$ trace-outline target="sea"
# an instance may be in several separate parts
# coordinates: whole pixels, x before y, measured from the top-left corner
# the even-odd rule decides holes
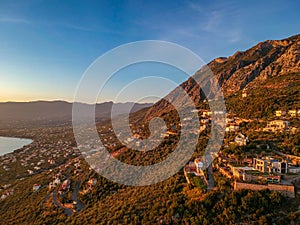
[[[0,156],[14,151],[15,150],[22,148],[24,146],[29,144],[33,142],[33,140],[29,139],[20,138],[6,137],[0,137]]]

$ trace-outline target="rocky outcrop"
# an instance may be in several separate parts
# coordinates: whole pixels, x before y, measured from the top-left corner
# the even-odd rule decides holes
[[[242,52],[240,51],[229,57],[220,57],[215,59],[208,64],[208,66],[216,77],[223,91],[224,96],[227,97],[247,87],[248,85],[258,83],[267,79],[273,76],[277,76],[296,72],[300,72],[300,35],[296,35],[283,40],[269,40],[259,43],[248,50]],[[194,80],[201,81],[205,87],[213,87],[212,80],[206,79],[202,77],[206,73],[207,67],[203,67],[194,76],[180,85],[190,96],[196,104],[205,98],[204,94]],[[164,112],[170,110],[170,105],[164,101],[159,101],[147,111],[147,118],[160,115]],[[167,96],[167,99],[172,99],[180,102],[183,99],[177,99],[177,92],[180,88],[177,88]]]
[[[246,87],[250,83],[255,80],[264,80],[271,76],[281,75],[300,71],[300,34],[283,40],[275,41],[273,40],[269,40],[258,44],[245,52],[238,52],[223,62],[219,60],[213,60],[209,65],[209,66],[219,80],[224,92],[225,96],[236,92]]]

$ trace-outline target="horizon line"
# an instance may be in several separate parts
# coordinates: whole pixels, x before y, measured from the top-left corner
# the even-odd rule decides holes
[[[155,104],[155,102],[137,102],[131,101],[119,102],[115,102],[111,100],[107,101],[101,102],[92,103],[78,102],[63,100],[55,99],[57,100],[39,100],[21,101],[0,101],[0,104],[11,103],[29,103],[46,102],[50,102],[48,103],[55,102],[62,102],[72,104],[76,103],[92,105],[93,104],[102,104],[106,103],[121,104],[135,103],[136,104]]]

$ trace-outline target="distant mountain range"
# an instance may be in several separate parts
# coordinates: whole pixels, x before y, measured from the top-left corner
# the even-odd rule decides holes
[[[255,87],[270,88],[273,81],[278,83],[274,86],[278,87],[272,91],[276,94],[278,88],[288,88],[291,83],[294,82],[293,87],[299,86],[300,58],[300,35],[297,35],[281,40],[269,40],[259,43],[253,47],[243,52],[239,51],[229,57],[220,57],[211,61],[208,66],[214,74],[217,79],[227,101],[243,89],[256,90]],[[72,116],[72,103],[61,101],[37,101],[35,102],[16,102],[0,103],[0,121],[13,120],[17,121],[22,120],[28,121],[45,120],[49,121],[54,120],[71,120]],[[170,111],[171,105],[163,100],[161,100],[154,104],[117,103],[118,115],[125,113],[128,107],[133,106],[131,112],[135,112],[145,108],[150,107],[146,114],[146,118],[151,118],[154,116],[160,116],[164,113]],[[190,96],[197,106],[205,99],[205,95],[195,81],[201,79],[204,73],[207,68],[201,68],[189,79],[180,85]],[[109,118],[111,114],[112,102],[107,102],[96,105],[96,120],[102,120]],[[178,96],[179,87],[169,93],[168,98],[179,102],[183,100]],[[287,82],[283,79],[274,79],[275,77],[289,75]],[[296,87],[292,93],[295,95],[299,94]],[[211,80],[204,80],[206,85],[210,85]],[[92,105],[83,104],[83,106],[90,107]],[[282,82],[286,85],[281,85],[277,82]],[[265,82],[269,80],[267,87]],[[268,104],[273,104],[270,100]],[[293,97],[294,101],[298,99]],[[264,97],[264,94],[259,97]]]
[[[0,121],[12,120],[17,121],[35,121],[39,120],[52,121],[62,121],[71,120],[72,116],[72,103],[67,102],[63,101],[36,101],[34,102],[14,102],[0,103]],[[102,120],[110,118],[112,106],[117,107],[117,113],[114,115],[120,115],[125,113],[128,107],[132,107],[131,112],[135,112],[139,110],[152,105],[151,103],[140,104],[128,102],[129,103],[120,103],[107,102],[103,103],[96,104],[96,108],[95,113],[97,120]],[[92,105],[80,103],[84,107],[94,107]]]
[[[217,79],[223,91],[224,97],[228,100],[233,96],[243,89],[252,89],[261,86],[262,88],[266,88],[264,85],[267,80],[274,80],[274,82],[281,80],[285,85],[280,86],[280,82],[276,85],[282,88],[289,88],[289,84],[282,79],[275,79],[276,77],[288,75],[289,74],[288,82],[295,82],[299,76],[298,72],[300,72],[300,35],[296,35],[286,39],[280,40],[269,40],[259,43],[253,47],[243,52],[239,51],[229,57],[221,57],[213,60],[207,65],[211,70]],[[205,95],[200,89],[199,85],[196,84],[195,80],[200,81],[208,70],[204,67],[198,71],[189,79],[180,85],[190,96],[197,105],[205,99]],[[148,110],[147,115],[148,119],[154,116],[159,116],[171,110],[171,106],[165,100],[159,101]],[[179,88],[175,88],[166,98],[179,102],[184,100],[178,99]],[[211,85],[212,81],[208,79],[204,81],[207,86]],[[290,79],[292,75],[296,79]],[[293,85],[299,85],[299,81]],[[271,88],[270,83],[267,88]],[[257,99],[258,101],[263,99]]]

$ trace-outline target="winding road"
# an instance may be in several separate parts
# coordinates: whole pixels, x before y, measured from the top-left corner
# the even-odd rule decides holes
[[[76,207],[76,212],[80,212],[85,206],[78,198],[78,194],[81,184],[81,180],[79,180],[76,184],[75,188],[72,194],[72,200],[76,202],[77,203],[75,209]],[[53,202],[55,206],[60,208],[64,210],[64,211],[67,216],[71,216],[73,212],[72,209],[65,207],[57,200],[57,193],[55,189],[52,193]]]
[[[52,193],[53,201],[53,202],[55,205],[55,206],[59,207],[64,210],[64,211],[67,216],[71,216],[72,214],[72,210],[63,206],[57,199],[57,194],[55,189]]]
[[[78,194],[81,183],[81,180],[79,180],[76,185],[74,190],[72,194],[72,199],[74,202],[75,200],[77,204],[76,205],[76,212],[80,212],[85,206],[78,198]]]

